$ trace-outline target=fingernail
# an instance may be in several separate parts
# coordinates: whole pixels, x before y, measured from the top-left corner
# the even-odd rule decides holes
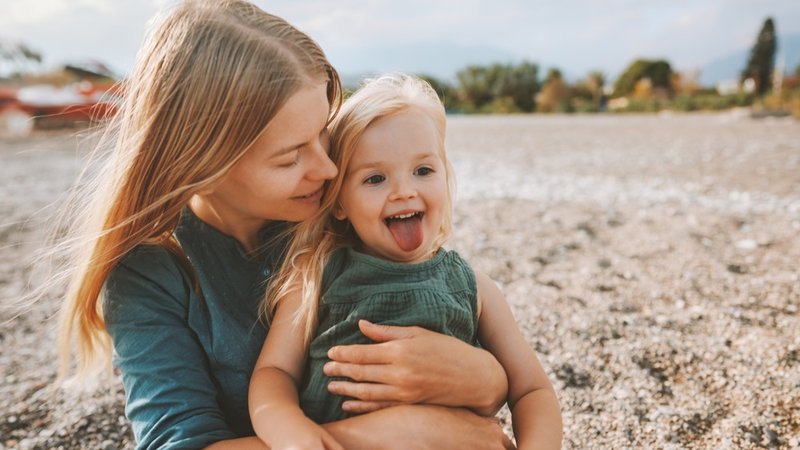
[[[349,411],[351,410],[351,406],[350,402],[347,402],[347,401],[342,404],[342,410],[345,411]]]
[[[329,372],[333,370],[333,363],[331,362],[327,363],[323,366],[323,373],[327,375],[329,375]]]
[[[329,359],[334,359],[334,354],[336,347],[333,347],[328,350],[327,355]]]
[[[338,388],[338,383],[334,382],[330,382],[328,385],[328,390],[333,393],[335,393]]]

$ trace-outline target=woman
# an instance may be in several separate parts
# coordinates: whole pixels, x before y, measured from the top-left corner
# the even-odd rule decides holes
[[[126,411],[140,448],[265,448],[253,435],[246,404],[249,377],[268,329],[258,322],[258,306],[271,272],[280,264],[285,240],[283,223],[306,220],[318,209],[323,187],[338,171],[327,156],[326,125],[341,103],[339,77],[314,41],[279,18],[240,0],[189,1],[175,7],[155,25],[139,54],[119,117],[115,145],[91,192],[82,235],[75,241],[81,243],[62,317],[62,368],[68,366],[72,347],[77,348],[79,376],[108,361],[112,350],[126,390]],[[335,374],[357,380],[341,393],[364,401],[416,403],[433,398],[465,406],[463,410],[416,404],[390,408],[326,425],[326,429],[347,448],[507,448],[511,445],[494,422],[467,411],[499,405],[507,392],[505,373],[492,356],[453,339],[415,328],[372,327],[366,334],[379,345],[340,347],[334,352]]]

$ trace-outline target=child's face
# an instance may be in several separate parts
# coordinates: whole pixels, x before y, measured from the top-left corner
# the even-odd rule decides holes
[[[447,182],[445,164],[441,157],[437,130],[432,120],[421,111],[411,108],[394,115],[382,118],[369,125],[359,140],[348,166],[340,194],[335,217],[349,220],[363,244],[362,252],[398,262],[422,262],[431,256],[433,244],[440,232],[448,203]]]

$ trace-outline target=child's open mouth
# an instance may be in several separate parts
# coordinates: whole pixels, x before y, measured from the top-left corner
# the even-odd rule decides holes
[[[424,214],[423,212],[412,212],[390,216],[384,220],[389,230],[400,248],[404,251],[413,251],[421,245],[423,240],[423,233],[421,220]]]

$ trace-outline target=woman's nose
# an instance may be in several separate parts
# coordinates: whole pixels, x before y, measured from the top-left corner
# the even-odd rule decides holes
[[[311,162],[307,173],[307,177],[314,180],[329,180],[334,178],[338,174],[338,169],[328,155],[328,142],[321,142],[313,148]]]

